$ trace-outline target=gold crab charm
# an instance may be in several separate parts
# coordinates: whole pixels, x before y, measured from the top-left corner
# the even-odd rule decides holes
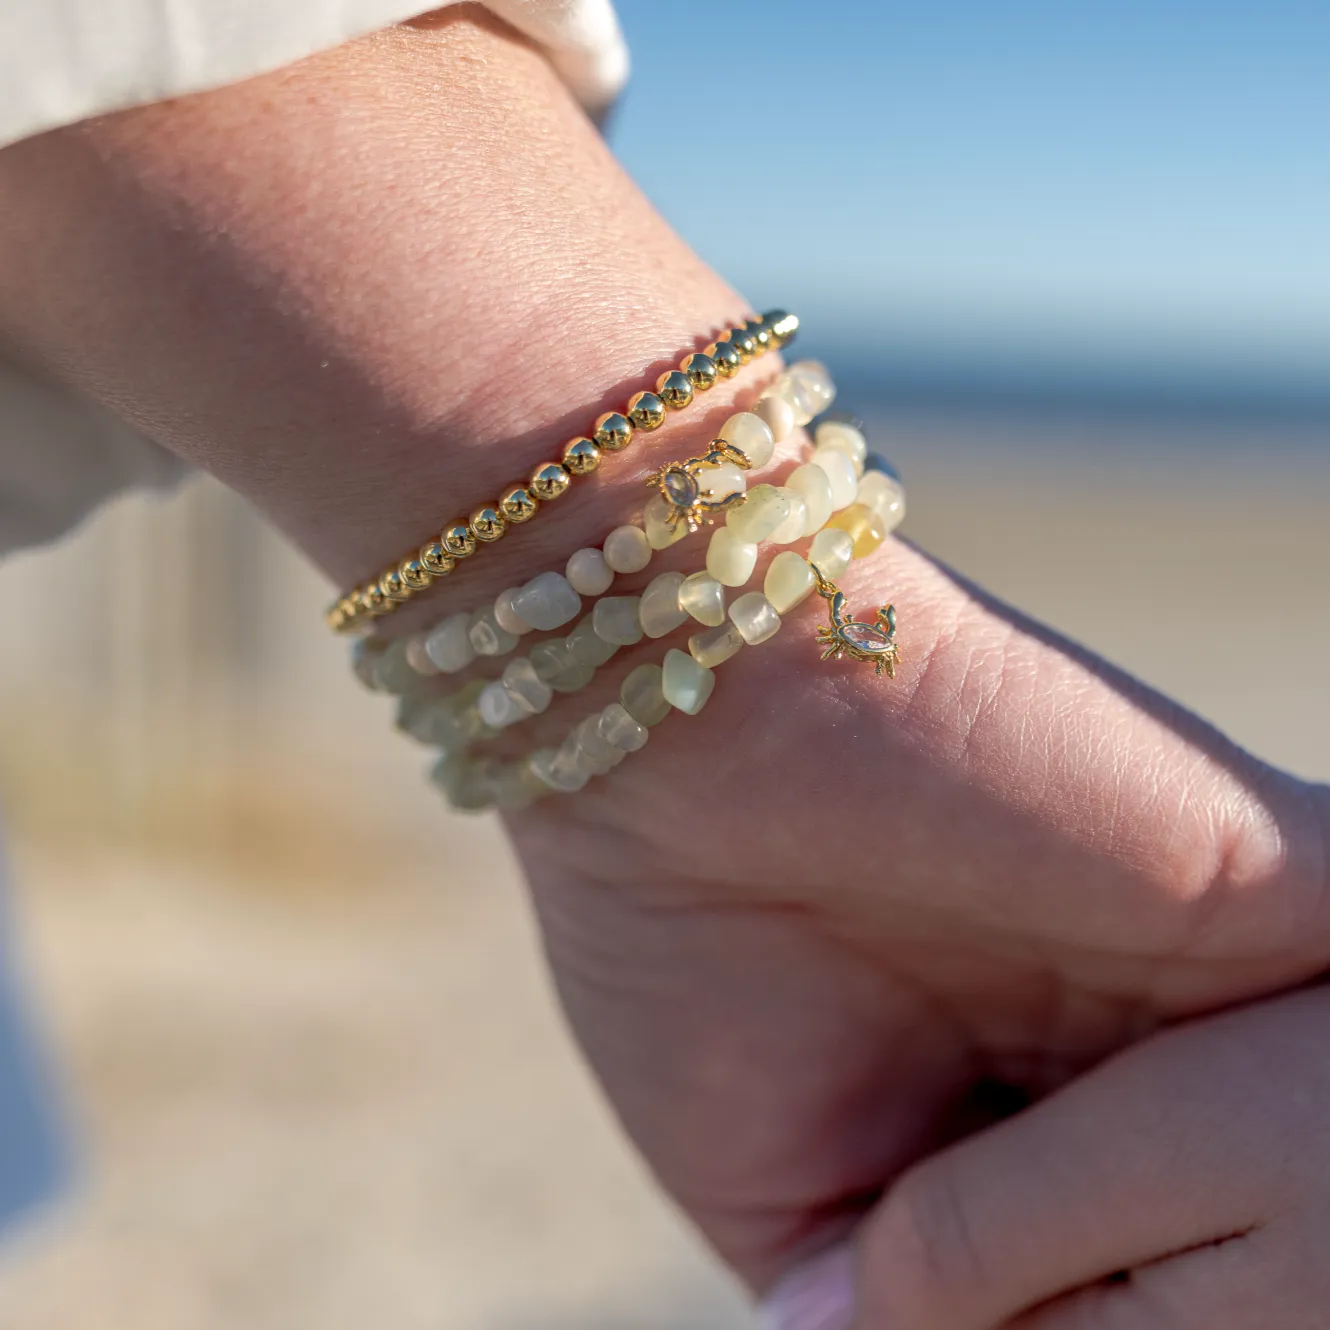
[[[742,504],[747,496],[742,490],[717,498],[708,495],[704,481],[706,472],[718,470],[723,464],[730,463],[745,471],[751,469],[751,462],[741,450],[721,439],[716,439],[707,454],[672,463],[649,473],[644,482],[660,494],[668,506],[667,525],[672,532],[681,524],[686,524],[689,532],[695,532],[701,525],[711,525],[716,517]]]
[[[874,622],[858,622],[845,608],[846,597],[815,565],[811,565],[818,594],[829,601],[829,624],[817,628],[815,638],[823,649],[821,660],[839,659],[843,656],[874,664],[876,676],[884,672],[893,678],[899,657],[899,649],[896,639],[896,614],[894,605],[883,606],[877,612]]]

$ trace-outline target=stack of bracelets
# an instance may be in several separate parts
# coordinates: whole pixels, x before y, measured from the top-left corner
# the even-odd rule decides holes
[[[352,648],[353,669],[367,687],[399,697],[398,728],[440,752],[430,778],[456,808],[519,808],[550,793],[576,791],[646,745],[650,730],[672,711],[696,715],[715,688],[715,666],[775,636],[786,616],[813,594],[826,602],[827,621],[815,631],[823,660],[848,657],[893,675],[898,654],[894,608],[884,605],[871,621],[855,621],[834,581],[854,559],[874,552],[905,515],[904,489],[889,463],[868,451],[861,426],[826,414],[836,391],[823,365],[807,360],[794,364],[767,386],[750,409],[731,415],[705,453],[657,467],[644,478],[652,491],[637,521],[614,528],[599,546],[576,550],[561,571],[545,571],[470,612],[452,613],[429,630],[391,640],[370,634],[358,637]],[[655,392],[638,392],[619,413],[600,415],[589,435],[567,443],[560,461],[539,466],[525,485],[514,485],[376,579],[341,598],[327,613],[331,628],[361,633],[566,491],[574,479],[595,472],[606,453],[616,453],[748,362],[793,340],[799,321],[777,311],[739,326],[659,378]],[[617,701],[577,721],[559,746],[538,748],[517,761],[484,756],[477,747],[549,708],[556,693],[576,694],[624,647],[666,636],[690,621],[697,627],[684,650],[668,649],[659,663],[640,664],[624,677]],[[643,572],[655,554],[713,523],[703,569],[660,572],[639,595],[607,596],[616,576]],[[748,484],[747,473],[771,461],[776,444],[815,420],[811,453],[778,484]],[[440,683],[481,661],[511,656],[498,678],[475,678],[448,694]],[[761,590],[745,591],[763,546],[804,545],[806,554],[783,548],[768,564]],[[540,638],[525,654],[514,654],[527,633],[551,633],[572,624],[566,635]]]

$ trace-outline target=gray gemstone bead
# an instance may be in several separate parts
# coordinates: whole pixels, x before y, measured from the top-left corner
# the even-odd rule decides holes
[[[513,597],[513,607],[521,618],[537,631],[550,631],[570,622],[581,612],[581,598],[563,574],[550,571],[539,575],[520,588]]]

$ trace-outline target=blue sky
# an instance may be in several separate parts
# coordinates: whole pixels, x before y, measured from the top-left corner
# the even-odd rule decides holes
[[[791,0],[699,5],[620,0],[619,10],[635,56],[634,80],[613,132],[615,147],[658,206],[701,252],[759,304],[786,303],[817,323],[920,346],[1131,358],[1157,355],[1261,362],[1296,373],[1330,373],[1330,2],[1127,0],[1112,4],[1029,1],[797,4]]]

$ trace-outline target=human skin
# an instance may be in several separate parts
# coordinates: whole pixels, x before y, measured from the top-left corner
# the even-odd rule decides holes
[[[569,1022],[627,1128],[661,1179],[724,1258],[756,1290],[851,1229],[916,1160],[993,1113],[985,1088],[997,1081],[1036,1098],[1163,1024],[1305,982],[1330,963],[1326,846],[1330,793],[1265,766],[1172,704],[990,598],[908,544],[891,541],[843,580],[852,605],[898,604],[905,661],[894,682],[852,665],[819,666],[810,640],[820,601],[793,615],[776,639],[727,663],[701,718],[670,717],[614,776],[510,819]],[[103,402],[252,499],[341,586],[368,575],[530,468],[651,375],[747,312],[744,303],[684,247],[636,190],[538,55],[474,10],[386,33],[239,86],[113,116],[17,145],[0,154],[0,334],[21,358]],[[733,403],[749,399],[768,370],[752,366],[661,430],[384,626],[393,632],[477,603],[600,537],[639,506],[645,469],[700,450]]]

